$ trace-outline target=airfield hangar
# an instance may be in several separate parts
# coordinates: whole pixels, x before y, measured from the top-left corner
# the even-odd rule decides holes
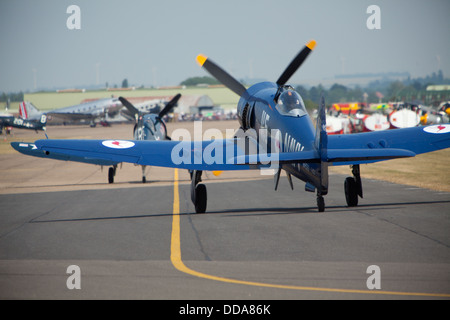
[[[183,114],[196,114],[203,113],[207,111],[210,112],[219,111],[219,107],[215,106],[213,100],[207,95],[185,95],[183,94],[179,100],[177,106],[174,110],[174,113]],[[166,96],[158,96],[136,97],[132,97],[126,98],[131,102],[136,104],[141,103],[146,101],[159,100],[164,100],[169,101],[175,96],[171,95]]]
[[[215,111],[219,108],[215,106],[214,103],[210,97],[206,95],[183,95],[178,102],[178,105],[175,111],[180,114],[197,114],[202,113],[206,111]]]

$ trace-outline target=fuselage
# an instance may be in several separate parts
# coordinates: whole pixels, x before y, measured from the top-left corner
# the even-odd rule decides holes
[[[315,145],[316,135],[316,130],[304,106],[301,96],[291,87],[284,87],[280,89],[275,83],[267,82],[261,82],[249,88],[244,96],[242,96],[238,104],[238,113],[241,126],[244,130],[249,130],[254,129],[259,138],[261,136],[262,130],[266,129],[269,140],[267,144],[268,149],[275,145],[277,150],[271,150],[277,152],[288,152],[317,151],[317,146]],[[308,183],[313,184],[316,188],[321,186],[320,181],[320,163],[291,163],[287,164],[282,164],[281,168],[296,177]],[[290,113],[280,112],[280,107],[283,106],[280,98],[284,93],[291,94],[298,103],[299,111]],[[278,130],[277,135],[272,131]],[[270,137],[274,138],[277,141],[272,141]]]
[[[50,111],[53,113],[78,113],[91,114],[94,116],[103,116],[111,110],[116,113],[122,106],[121,102],[116,98],[105,98],[98,100],[87,102],[72,106],[57,109]]]
[[[11,116],[0,117],[0,127],[9,127],[7,126],[24,129],[39,130],[45,130],[46,122],[47,122],[47,118],[45,114],[43,114],[39,119],[33,120],[24,119]]]

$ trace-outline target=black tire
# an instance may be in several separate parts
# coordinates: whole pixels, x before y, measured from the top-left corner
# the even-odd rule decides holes
[[[115,173],[114,170],[115,172],[114,168],[110,167],[108,171],[108,181],[110,184],[114,183],[114,177]]]
[[[325,202],[323,196],[317,196],[317,203],[318,211],[320,212],[324,212],[325,210]]]
[[[347,177],[344,184],[345,195],[347,204],[349,207],[353,207],[358,205],[358,193],[356,181],[353,177]]]
[[[204,213],[206,212],[207,202],[207,193],[206,186],[203,184],[198,184],[195,189],[195,207],[196,213]]]
[[[146,178],[144,175],[142,178],[142,183],[146,183]]]

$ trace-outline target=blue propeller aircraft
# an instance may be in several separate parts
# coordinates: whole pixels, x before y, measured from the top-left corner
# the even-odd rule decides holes
[[[12,127],[22,129],[28,129],[37,131],[40,130],[46,131],[47,116],[44,114],[42,114],[39,119],[30,120],[19,117],[16,117],[12,115],[0,115],[0,135],[2,132],[4,127]]]
[[[299,52],[276,82],[264,82],[256,84],[247,89],[239,82],[210,59],[202,55],[197,56],[197,62],[223,84],[240,96],[237,108],[241,133],[230,139],[203,141],[182,141],[168,140],[164,141],[82,140],[39,140],[34,143],[36,150],[45,157],[53,154],[62,155],[69,160],[129,162],[137,164],[187,169],[191,171],[191,198],[197,213],[205,213],[207,204],[207,194],[205,185],[200,183],[202,171],[241,170],[268,168],[275,169],[274,182],[276,191],[281,173],[284,169],[292,188],[292,175],[305,183],[305,191],[316,192],[318,211],[323,212],[325,208],[324,196],[328,193],[328,165],[351,165],[353,176],[345,179],[345,198],[348,206],[356,206],[363,193],[360,172],[360,164],[407,157],[450,147],[450,128],[448,124],[344,135],[326,135],[326,124],[325,103],[322,96],[320,100],[317,122],[315,127],[305,108],[301,97],[287,82],[315,47],[316,43],[313,39]],[[255,143],[257,148],[252,147]]]
[[[135,125],[133,131],[134,140],[171,140],[167,133],[167,129],[163,119],[164,116],[169,113],[176,105],[182,94],[177,94],[167,103],[161,111],[159,105],[150,110],[150,112],[141,112],[133,105],[129,101],[122,97],[119,97],[119,99],[129,112],[135,119]],[[146,183],[146,177],[145,172],[146,166],[142,164],[142,182]]]

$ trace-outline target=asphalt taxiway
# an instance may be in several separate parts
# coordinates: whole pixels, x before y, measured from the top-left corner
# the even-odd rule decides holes
[[[172,181],[166,185],[149,184],[137,187],[8,194],[0,195],[2,209],[0,231],[0,299],[266,299],[450,299],[450,227],[449,212],[450,194],[371,180],[364,180],[365,197],[356,208],[346,208],[343,190],[344,175],[331,175],[331,190],[326,197],[326,212],[317,213],[314,194],[304,192],[300,182],[295,183],[293,192],[284,178],[277,192],[273,191],[273,180],[269,178],[253,180],[206,183],[208,190],[208,208],[206,214],[196,214],[190,199],[189,184],[181,178],[183,173],[172,170]],[[66,268],[75,264],[81,269],[81,290],[68,290],[66,283],[69,276]],[[366,271],[370,265],[379,266],[381,289],[368,290],[367,281],[371,274]]]
[[[367,179],[363,179],[364,197],[357,208],[346,207],[343,186],[345,175],[331,174],[329,194],[325,197],[326,212],[317,213],[315,194],[305,192],[303,182],[294,179],[294,190],[290,189],[286,176],[281,177],[278,191],[274,191],[273,177],[260,175],[259,171],[224,172],[218,177],[206,171],[202,177],[208,191],[208,205],[206,214],[196,214],[190,199],[190,181],[187,171],[162,168],[148,168],[147,183],[141,184],[141,168],[125,164],[117,172],[114,184],[107,184],[107,171],[95,166],[29,157],[20,154],[11,149],[0,154],[0,299],[318,299],[450,299],[450,193]],[[48,134],[53,138],[130,139],[131,125],[115,125],[111,128],[67,127],[49,127]],[[68,289],[67,282],[71,275],[67,268],[73,265],[79,266],[81,289]],[[13,138],[17,141],[34,141],[42,136],[18,130]],[[370,289],[367,284],[373,280],[370,266],[377,266],[380,288]],[[233,121],[211,124],[226,128],[237,125]],[[170,125],[171,130],[192,125],[186,122]]]

